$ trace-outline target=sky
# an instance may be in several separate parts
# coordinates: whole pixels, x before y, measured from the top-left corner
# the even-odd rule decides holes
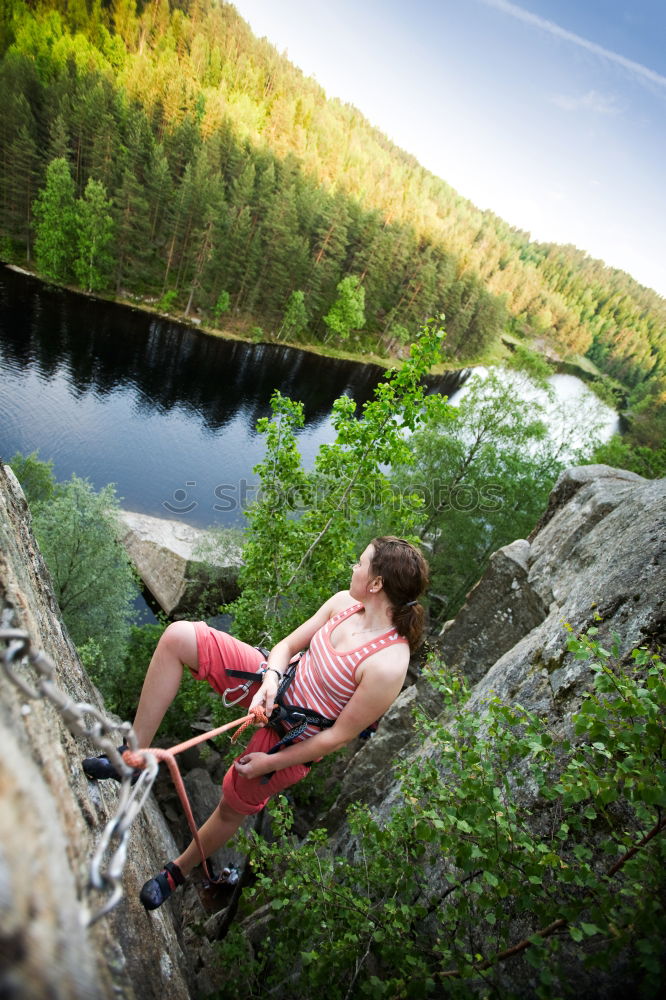
[[[481,209],[489,209],[539,242],[571,243],[666,296],[666,0],[476,0],[232,0],[257,37],[265,37],[324,88],[327,95],[355,105],[373,125]]]

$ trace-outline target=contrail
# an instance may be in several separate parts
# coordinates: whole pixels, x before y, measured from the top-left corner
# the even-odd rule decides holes
[[[540,16],[532,13],[506,0],[481,0],[481,2],[526,23],[530,24],[555,36],[561,38],[622,67],[642,80],[648,81],[661,87],[666,87],[666,77],[636,62],[603,47],[561,27],[555,23]]]

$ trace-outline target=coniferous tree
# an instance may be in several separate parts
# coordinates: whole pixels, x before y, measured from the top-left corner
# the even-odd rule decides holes
[[[275,317],[279,316],[289,288],[306,281],[309,263],[309,247],[306,239],[299,231],[299,226],[295,184],[279,186],[266,217],[262,232],[264,247],[262,257],[261,287],[257,288],[257,299],[261,304],[262,310]]]
[[[54,159],[61,158],[68,159],[70,148],[69,136],[65,116],[61,111],[54,116],[49,123],[48,131],[49,135],[48,148],[48,158],[49,162]]]
[[[115,273],[116,294],[120,294],[124,287],[136,291],[149,284],[150,275],[146,268],[151,256],[152,249],[151,240],[150,207],[145,188],[139,181],[132,169],[128,166],[124,170],[122,182],[115,200],[115,246],[116,250]]]
[[[316,220],[309,279],[306,291],[314,313],[320,316],[330,307],[335,297],[336,287],[344,274],[348,245],[349,210],[345,199],[340,193],[332,199],[326,195],[322,195],[318,219]]]
[[[16,243],[25,246],[25,259],[30,262],[32,255],[32,246],[33,204],[37,191],[38,178],[40,167],[37,145],[32,130],[26,125],[22,125],[16,137],[11,143],[8,151],[12,166],[11,172],[6,177],[7,206],[4,216],[6,228]]]
[[[300,290],[294,290],[289,297],[285,311],[282,323],[278,332],[278,339],[291,337],[298,338],[303,332],[307,326],[308,319],[304,293]]]

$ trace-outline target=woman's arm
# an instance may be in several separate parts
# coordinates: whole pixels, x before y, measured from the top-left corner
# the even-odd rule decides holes
[[[301,650],[306,648],[314,635],[328,620],[334,614],[351,604],[352,600],[347,590],[336,594],[323,604],[314,615],[274,646],[269,655],[267,663],[268,668],[261,686],[251,701],[250,709],[261,706],[269,717],[272,711],[279,683],[277,671],[283,676],[292,657]]]
[[[310,738],[302,740],[271,755],[264,753],[251,753],[241,757],[234,767],[246,777],[253,778],[298,764],[307,763],[332,753],[352,740],[384,714],[401,691],[410,657],[404,645],[391,652],[390,658],[384,655],[374,664],[367,660],[363,677],[352,697],[332,727],[322,731]]]

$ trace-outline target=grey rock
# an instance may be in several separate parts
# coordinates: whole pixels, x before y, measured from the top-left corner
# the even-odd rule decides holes
[[[132,828],[123,880],[125,897],[111,914],[87,929],[84,918],[108,897],[89,890],[89,863],[105,824],[115,810],[120,788],[115,782],[87,782],[79,760],[97,750],[72,736],[53,705],[48,700],[28,700],[0,670],[0,787],[3,796],[0,811],[0,995],[34,999],[93,1000],[111,997],[185,1000],[190,996],[188,963],[178,941],[176,912],[166,907],[148,917],[137,897],[141,886],[174,852],[175,844],[151,796]],[[28,508],[17,481],[0,466],[0,616],[29,633],[36,649],[42,649],[56,664],[54,684],[76,701],[104,708],[86,675],[61,619],[48,573],[32,533]],[[34,680],[34,668],[26,663],[15,668],[23,677]]]
[[[527,540],[519,539],[495,552],[491,557],[488,568],[483,578],[469,593],[465,603],[454,619],[444,624],[437,644],[444,660],[451,669],[461,670],[470,682],[477,682],[496,660],[532,629],[541,623],[547,615],[550,602],[545,603],[541,595],[532,585],[529,579],[530,544]]]
[[[195,608],[207,588],[214,588],[220,604],[233,600],[238,594],[238,572],[241,565],[241,552],[235,532],[214,534],[177,520],[156,517],[123,510],[118,514],[122,525],[121,542],[144,584],[166,614],[171,617],[185,616]]]
[[[575,659],[567,652],[565,622],[579,632],[594,624],[599,628],[597,638],[608,647],[614,633],[619,634],[622,655],[646,641],[666,641],[666,480],[646,480],[636,474],[603,466],[566,469],[553,489],[547,510],[528,542],[522,539],[500,550],[458,614],[439,637],[445,661],[476,681],[468,705],[482,714],[488,698],[495,696],[508,703],[515,701],[548,720],[553,729],[568,730],[572,713],[579,707],[582,694],[592,683],[588,665]],[[346,836],[339,804],[352,800],[359,784],[353,768],[363,763],[362,753],[373,754],[370,747],[355,756],[344,776],[338,802],[323,819],[342,844]],[[378,778],[376,789],[367,774],[363,797],[379,817],[387,817],[400,796],[399,783]],[[417,760],[432,749],[404,739],[400,753]],[[384,767],[391,758],[388,746]]]

